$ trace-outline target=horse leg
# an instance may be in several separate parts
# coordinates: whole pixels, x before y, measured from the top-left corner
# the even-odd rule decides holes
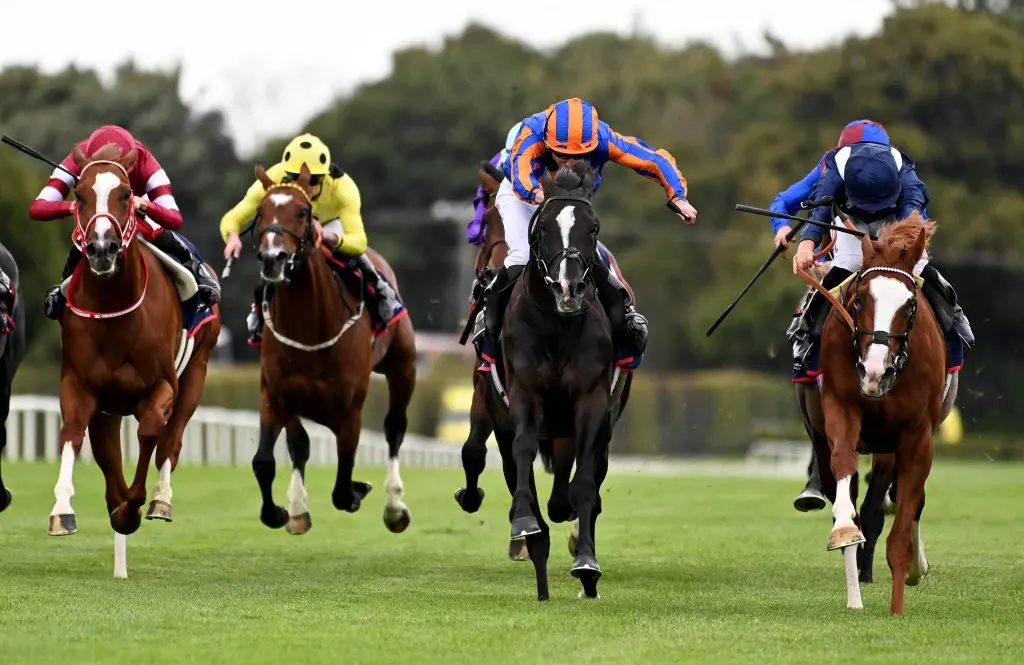
[[[805,486],[794,501],[794,508],[801,512],[815,511],[824,509],[826,502],[826,498],[822,491],[822,482],[817,461],[818,449],[827,448],[827,439],[822,435],[824,418],[821,413],[821,403],[820,394],[816,383],[795,383],[795,390],[798,404],[803,419],[805,430],[812,445],[812,457],[809,464],[808,473],[809,477]],[[816,445],[816,439],[822,440]]]
[[[539,523],[531,508],[531,504],[536,500],[530,488],[530,479],[534,462],[539,450],[538,433],[542,410],[538,397],[519,387],[509,394],[510,408],[516,423],[516,433],[512,445],[512,455],[516,470],[516,485],[513,494],[510,541],[517,541],[541,532]]]
[[[583,598],[598,598],[597,583],[602,574],[596,555],[596,544],[594,538],[595,515],[599,494],[597,479],[599,461],[605,451],[599,449],[599,443],[607,443],[602,435],[608,419],[607,401],[602,391],[598,390],[578,401],[574,421],[577,436],[576,457],[576,469],[571,482],[570,492],[573,506],[577,513],[580,527],[573,564],[570,573],[579,580],[583,587]]]
[[[501,457],[503,475],[511,497],[515,496],[518,480],[517,468],[512,452],[513,448],[514,434],[503,431],[496,428],[495,433]],[[528,539],[509,540],[508,549],[508,556],[512,561],[519,562],[530,560]],[[514,503],[509,508],[508,517],[510,524],[513,520],[515,508]]]
[[[930,570],[930,566],[925,555],[923,542],[920,532],[920,522],[925,504],[925,491],[922,489],[920,504],[915,514],[912,530],[913,557],[910,564],[906,584],[909,586],[917,586],[922,578],[928,574]]]
[[[110,523],[116,532],[126,535],[133,533],[141,526],[141,508],[146,502],[146,484],[149,466],[158,443],[165,432],[166,424],[170,417],[175,402],[175,389],[168,381],[162,381],[154,389],[149,399],[138,409],[139,429],[138,427],[139,456],[132,484],[128,487],[125,500],[110,513]]]
[[[389,408],[384,421],[384,430],[389,452],[385,485],[385,503],[383,519],[385,525],[392,533],[402,533],[407,529],[411,521],[411,514],[403,499],[404,487],[400,474],[399,454],[408,425],[407,411],[416,382],[416,371],[414,354],[397,352],[405,349],[392,348],[385,360],[387,364],[386,374],[389,396]]]
[[[884,527],[884,515],[883,504],[885,493],[891,482],[893,470],[892,457],[888,455],[874,455],[872,462],[872,469],[869,475],[868,487],[860,510],[861,524],[866,541],[858,552],[859,582],[867,584],[873,583],[873,563],[876,545]]]
[[[833,506],[834,524],[827,547],[829,551],[842,549],[847,586],[847,607],[853,609],[863,609],[858,579],[856,555],[858,545],[864,542],[865,538],[856,524],[856,508],[851,495],[851,483],[857,471],[857,445],[860,436],[861,422],[859,413],[832,395],[824,396],[823,410],[829,414],[825,424],[831,448],[831,468],[833,476],[837,479],[835,499]]]
[[[156,449],[155,466],[159,473],[146,514],[146,519],[172,522],[172,499],[171,476],[177,465],[184,428],[196,411],[202,395],[207,371],[207,360],[205,356],[196,355],[179,379],[179,391],[171,415]]]
[[[257,449],[252,460],[252,468],[260,489],[262,499],[260,519],[263,524],[270,528],[276,529],[285,526],[289,518],[287,511],[273,502],[273,484],[276,473],[276,462],[274,452],[277,440],[283,427],[282,421],[264,389],[260,413],[260,437]]]
[[[126,499],[128,489],[123,476],[121,441],[121,417],[95,413],[88,428],[94,458],[104,477],[106,487],[105,498],[108,514],[112,514]],[[127,565],[126,558],[127,536],[114,531],[114,578],[127,579]]]
[[[336,509],[352,513],[359,510],[362,501],[373,487],[366,482],[352,480],[355,458],[360,435],[362,414],[361,407],[351,406],[339,420],[340,424],[335,430],[338,461],[336,480],[332,495],[332,502]]]
[[[486,386],[483,382],[481,373],[473,371],[474,390],[470,412],[470,430],[467,438],[463,445],[461,454],[466,483],[466,487],[456,490],[455,499],[464,512],[474,513],[480,508],[485,494],[483,489],[478,486],[478,480],[486,465],[487,447],[487,440],[493,430],[486,405]]]
[[[77,530],[75,513],[71,505],[71,499],[74,495],[73,476],[73,468],[76,456],[80,452],[84,439],[86,426],[90,421],[96,409],[96,401],[92,393],[84,389],[72,373],[68,372],[62,377],[59,390],[59,399],[61,407],[62,425],[59,435],[61,446],[61,460],[57,483],[54,488],[55,503],[50,515],[48,534],[52,536],[73,535]]]
[[[904,434],[901,438],[897,452],[897,476],[901,490],[897,493],[896,514],[887,542],[887,559],[892,575],[892,591],[890,609],[891,614],[901,614],[904,610],[905,587],[914,553],[914,519],[923,505],[925,482],[930,472],[932,453],[932,427],[925,426],[921,431]]]
[[[552,453],[552,468],[553,480],[550,497],[547,504],[548,518],[554,523],[563,523],[571,520],[575,520],[577,516],[573,509],[569,488],[574,460],[574,440],[567,438],[559,438],[551,441]]]
[[[307,432],[303,426],[300,418],[294,416],[285,428],[287,446],[293,465],[290,485],[288,491],[288,521],[286,525],[286,532],[295,535],[301,535],[309,531],[312,525],[311,518],[308,508],[308,495],[304,484],[306,467],[310,456],[310,440]]]
[[[7,433],[6,422],[9,412],[9,395],[5,400],[7,403],[2,410],[0,421],[0,460],[2,460],[3,454],[7,441]],[[0,514],[12,503],[12,496],[10,491],[5,487],[2,477],[2,471],[0,471]]]
[[[534,565],[538,601],[545,601],[549,599],[549,589],[547,565],[550,552],[550,530],[542,515],[537,498],[538,494],[535,482],[535,474],[531,466],[530,481],[530,488],[534,498],[531,504],[531,509],[540,527],[540,533],[529,535],[524,539],[528,557]]]

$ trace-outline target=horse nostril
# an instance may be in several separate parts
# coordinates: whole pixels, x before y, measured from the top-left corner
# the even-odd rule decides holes
[[[585,291],[587,287],[586,282],[580,281],[575,284],[573,288],[573,294],[576,296],[581,296]]]
[[[95,243],[91,242],[86,244],[86,254],[91,257],[95,257],[98,253],[98,249]]]
[[[106,246],[106,253],[108,257],[112,257],[116,255],[118,251],[118,247],[112,243],[111,243]]]

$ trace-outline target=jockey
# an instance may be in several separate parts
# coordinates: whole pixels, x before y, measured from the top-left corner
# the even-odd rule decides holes
[[[322,241],[333,250],[335,257],[345,265],[353,258],[368,280],[363,287],[352,283],[351,271],[339,270],[340,275],[353,291],[363,291],[360,295],[367,303],[378,334],[395,322],[402,307],[394,290],[380,275],[366,253],[368,241],[361,215],[361,198],[354,180],[331,161],[329,148],[317,136],[307,133],[296,137],[285,147],[281,161],[265,170],[273,183],[296,181],[304,164],[311,174],[313,213],[315,219],[321,221],[323,233]],[[257,180],[250,187],[242,200],[224,215],[220,223],[220,231],[225,243],[225,259],[238,258],[243,247],[238,234],[244,225],[256,215],[265,193],[263,185]],[[247,319],[250,345],[259,345],[262,335],[262,312],[257,298]],[[328,263],[334,267],[339,267],[333,262]]]
[[[468,242],[478,247],[482,247],[484,243],[486,228],[483,221],[486,210],[486,205],[488,198],[487,192],[483,186],[479,184],[473,200],[474,214],[473,218],[467,223],[466,234]],[[490,166],[499,167],[500,161],[505,151],[502,151],[495,154],[489,161]]]
[[[87,157],[109,144],[119,146],[122,156],[135,149],[138,157],[128,173],[135,200],[135,210],[143,214],[155,234],[149,242],[188,269],[196,279],[200,296],[208,306],[220,301],[220,286],[217,280],[208,273],[192,243],[177,233],[184,221],[178,209],[167,174],[150,151],[124,128],[114,125],[105,125],[95,130],[89,137],[78,144]],[[75,184],[73,177],[61,169],[55,169],[44,187],[29,208],[29,215],[33,220],[46,221],[59,219],[74,215],[74,202],[64,200]],[[48,291],[45,303],[45,315],[52,320],[60,320],[65,300],[58,283]],[[62,275],[62,282],[70,276],[82,258],[81,252],[72,245]],[[63,168],[76,175],[81,173],[71,153],[60,163]]]
[[[14,331],[15,325],[13,315],[13,306],[16,292],[15,287],[10,278],[2,268],[0,268],[0,335],[8,334]]]
[[[899,149],[872,142],[858,142],[830,151],[825,159],[825,168],[812,193],[813,200],[830,195],[855,220],[868,224],[885,223],[905,218],[915,212],[922,213],[929,199],[925,185],[917,176],[913,161]],[[971,327],[958,303],[955,290],[928,261],[926,253],[913,270],[924,279],[923,292],[937,314],[948,306],[953,312],[951,325],[944,332],[949,349],[949,371],[959,371],[964,356],[975,342]],[[794,334],[794,379],[800,375],[815,376],[821,372],[817,367],[821,325],[828,310],[829,302],[816,292],[802,314]],[[862,261],[862,246],[859,238],[842,232],[837,238],[832,266],[822,282],[824,289],[834,288],[859,269]],[[824,228],[806,224],[801,232],[801,242],[793,261],[794,271],[812,267],[814,249],[822,240]],[[831,214],[830,208],[820,206],[811,212],[811,220],[827,222]]]
[[[589,103],[577,97],[558,102],[523,120],[503,167],[505,176],[496,195],[496,204],[504,224],[508,253],[504,265],[488,288],[486,308],[494,313],[485,317],[487,323],[483,346],[485,359],[494,358],[502,320],[513,283],[529,260],[529,224],[534,212],[544,200],[539,178],[546,172],[552,172],[573,159],[586,159],[595,170],[595,191],[600,186],[602,169],[609,160],[621,164],[660,184],[681,212],[680,216],[689,224],[695,220],[697,212],[688,201],[685,181],[672,156],[664,150],[656,150],[638,138],[620,135],[599,119],[596,109]],[[647,339],[647,320],[636,311],[626,287],[599,261],[592,265],[599,297],[609,317],[616,340],[616,364],[628,370],[639,366]]]

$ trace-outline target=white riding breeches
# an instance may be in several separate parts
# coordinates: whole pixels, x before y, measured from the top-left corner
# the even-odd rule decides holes
[[[832,266],[841,268],[852,273],[860,269],[863,259],[862,239],[847,233],[836,232],[837,238],[833,253]],[[929,260],[927,249],[914,267],[913,273],[919,276]],[[837,216],[834,221],[834,226],[846,227]]]
[[[339,237],[344,236],[344,230],[339,218],[336,218],[326,223],[321,225],[323,230],[332,232],[338,235]]]
[[[529,223],[538,206],[526,203],[519,199],[514,192],[512,183],[506,178],[502,180],[497,192],[495,202],[503,223],[508,251],[504,264],[506,268],[526,265],[529,260]]]

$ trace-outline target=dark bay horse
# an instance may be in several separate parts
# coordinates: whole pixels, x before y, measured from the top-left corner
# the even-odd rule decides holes
[[[72,238],[85,256],[66,284],[66,312],[61,324],[62,360],[59,396],[63,423],[60,432],[61,462],[48,534],[58,536],[76,533],[76,518],[71,506],[73,465],[88,428],[93,455],[106,481],[106,502],[115,536],[115,577],[127,577],[124,536],[135,532],[141,524],[141,507],[146,501],[147,468],[155,452],[159,477],[146,518],[171,521],[171,474],[177,465],[183,429],[195,411],[202,394],[209,357],[216,344],[220,329],[219,309],[215,306],[204,313],[191,311],[180,295],[187,272],[160,258],[145,239],[152,229],[137,218],[127,171],[138,157],[135,150],[123,155],[117,147],[110,144],[89,157],[77,146],[72,153],[81,173],[76,188],[75,229]],[[138,421],[139,457],[132,485],[127,487],[122,469],[121,418],[132,414]]]
[[[550,550],[550,533],[539,508],[533,465],[538,452],[555,475],[547,515],[555,523],[579,519],[579,534],[574,547],[571,574],[582,581],[582,597],[599,598],[597,584],[602,572],[597,561],[594,531],[601,508],[600,487],[606,475],[611,433],[627,402],[631,375],[614,369],[610,323],[596,295],[589,271],[598,256],[599,221],[590,201],[594,187],[594,174],[588,163],[581,160],[559,170],[554,180],[547,174],[542,180],[546,200],[534,216],[531,233],[529,263],[513,286],[502,332],[499,358],[491,372],[504,372],[508,390],[506,395],[494,380],[487,391],[487,403],[503,463],[505,480],[513,499],[510,512],[511,542],[524,541],[535,568],[538,600],[548,599],[547,561]],[[466,468],[467,484],[475,482],[475,469]]]
[[[0,268],[9,278],[14,296],[14,301],[9,313],[14,325],[14,330],[7,334],[0,334],[0,443],[0,457],[7,443],[7,433],[6,422],[9,415],[12,386],[16,373],[24,357],[26,348],[24,299],[18,290],[20,283],[17,263],[6,247],[0,244]],[[0,513],[11,504],[12,494],[6,487],[0,474]]]
[[[822,404],[829,449],[816,451],[820,459],[831,458],[828,479],[822,477],[834,497],[833,514],[835,521],[827,549],[843,549],[849,608],[862,608],[854,546],[866,541],[856,522],[856,509],[851,497],[851,480],[856,470],[858,454],[893,455],[897,485],[896,516],[887,543],[887,559],[892,575],[891,613],[903,613],[905,585],[916,585],[929,570],[920,535],[920,519],[925,500],[925,482],[932,466],[932,435],[941,420],[946,388],[946,347],[942,332],[912,270],[925,251],[936,226],[916,214],[883,228],[877,241],[866,234],[862,241],[864,257],[862,267],[845,290],[842,309],[829,314],[822,335]]]
[[[262,281],[275,289],[269,301],[264,291],[263,310],[267,333],[261,346],[261,372],[260,441],[251,464],[262,494],[261,521],[270,528],[285,527],[290,534],[305,534],[312,526],[304,483],[306,465],[310,455],[310,441],[300,418],[307,418],[332,430],[337,440],[338,468],[331,500],[337,509],[355,513],[372,488],[369,483],[351,479],[362,426],[362,411],[372,371],[385,375],[389,387],[389,410],[383,423],[389,451],[385,489],[384,525],[395,534],[406,531],[412,516],[403,499],[404,489],[399,468],[399,453],[407,427],[407,409],[416,383],[415,334],[408,316],[402,316],[389,330],[373,340],[370,316],[361,299],[344,285],[328,261],[336,261],[320,243],[320,229],[312,213],[310,174],[304,166],[298,181],[275,184],[260,165],[255,174],[266,190],[255,225]],[[293,466],[287,511],[274,503],[272,486],[275,475],[274,447],[283,428]],[[388,263],[373,250],[367,250],[380,273],[398,291],[397,281]]]

